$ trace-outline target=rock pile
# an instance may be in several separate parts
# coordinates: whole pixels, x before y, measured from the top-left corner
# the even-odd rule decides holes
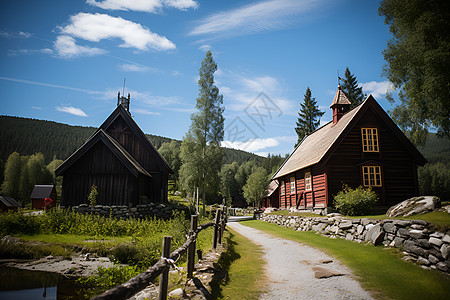
[[[123,206],[111,206],[97,205],[93,207],[86,204],[81,204],[81,205],[72,207],[73,210],[79,213],[91,213],[103,215],[107,216],[110,215],[119,218],[123,218],[123,219],[132,217],[136,218],[155,217],[165,219],[170,218],[172,215],[173,208],[170,204],[166,203],[160,203],[158,204],[150,203],[148,204],[140,204],[133,207]]]
[[[435,231],[429,222],[418,220],[395,220],[391,219],[381,220],[374,220],[365,218],[359,219],[347,219],[339,216],[327,217],[310,217],[286,216],[261,214],[256,217],[264,221],[299,231],[314,231],[326,236],[333,238],[340,238],[361,243],[362,242],[369,242],[375,245],[381,245],[403,249],[405,255],[404,259],[415,261],[424,268],[438,269],[443,272],[450,273],[450,230],[445,233]]]

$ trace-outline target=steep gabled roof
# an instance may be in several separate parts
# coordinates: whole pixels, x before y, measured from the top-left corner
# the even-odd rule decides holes
[[[160,160],[164,166],[166,166],[171,173],[175,173],[174,172],[166,161],[154,147],[133,119],[128,111],[122,105],[118,105],[116,109],[111,114],[102,124],[97,131],[102,130],[107,131],[108,129],[114,122],[117,118],[121,117],[128,126],[133,133],[137,136],[142,143],[147,149],[149,151],[154,153]]]
[[[426,164],[426,160],[381,107],[370,94],[361,104],[342,116],[340,120],[335,124],[329,122],[308,136],[306,136],[289,157],[284,162],[272,178],[276,179],[294,172],[311,166],[327,159],[334,151],[345,136],[368,108],[372,107],[375,112],[391,130],[398,139],[408,150],[420,165]]]
[[[36,199],[50,198],[52,191],[54,188],[54,186],[52,185],[35,185],[32,192],[29,198]]]
[[[269,185],[267,189],[267,196],[265,197],[269,197],[275,192],[279,185],[278,180],[272,180]]]
[[[137,177],[139,173],[148,177],[152,177],[133,157],[131,154],[126,151],[120,143],[119,143],[102,129],[99,129],[76,151],[58,167],[55,171],[56,175],[61,175],[71,166],[79,159],[85,154],[95,145],[100,142],[103,142],[108,149],[116,156],[133,175]]]
[[[21,206],[14,198],[6,196],[0,196],[0,202],[1,202],[7,207],[12,208],[17,207],[21,207]]]

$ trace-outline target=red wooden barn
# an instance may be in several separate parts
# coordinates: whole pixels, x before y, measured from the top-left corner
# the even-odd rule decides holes
[[[342,185],[371,187],[379,196],[379,206],[389,206],[418,194],[417,166],[425,164],[426,160],[396,125],[373,97],[369,95],[366,100],[352,110],[348,110],[351,103],[339,87],[330,107],[333,113],[333,120],[323,126],[304,138],[294,151],[286,160],[272,178],[279,181],[280,185],[279,202],[281,208],[295,207],[304,208],[324,208],[333,206],[333,197],[342,189]]]
[[[55,170],[56,175],[63,175],[62,199],[60,203],[64,206],[74,206],[84,203],[88,204],[88,196],[93,185],[97,186],[98,195],[96,203],[102,205],[134,205],[139,204],[145,199],[154,202],[167,201],[168,185],[168,174],[173,171],[164,159],[153,146],[131,116],[129,111],[130,97],[121,97],[119,92],[117,107],[94,134],[74,153]]]
[[[269,185],[267,189],[267,195],[261,201],[261,207],[267,208],[268,207],[274,207],[278,208],[279,206],[279,184],[277,180],[272,180]]]
[[[31,194],[30,197],[32,201],[32,209],[34,209],[43,210],[45,206],[46,200],[46,199],[50,199],[52,200],[47,200],[47,208],[51,208],[56,206],[57,196],[55,186],[51,185],[35,185]]]

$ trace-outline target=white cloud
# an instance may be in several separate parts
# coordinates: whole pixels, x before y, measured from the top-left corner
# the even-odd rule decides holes
[[[111,10],[140,11],[153,13],[157,13],[162,11],[163,6],[175,8],[181,10],[186,10],[190,8],[198,8],[198,3],[193,0],[105,0],[101,1],[91,0],[85,0],[88,4],[99,7],[103,9]]]
[[[274,77],[266,75],[255,76],[251,77],[245,74],[240,74],[227,70],[219,69],[221,70],[220,74],[217,74],[219,91],[224,95],[225,107],[226,105],[227,110],[238,111],[242,111],[256,99],[262,92],[276,105],[278,109],[287,114],[295,114],[298,112],[293,109],[293,102],[283,97],[283,92],[284,90],[281,83]]]
[[[18,31],[20,32],[5,32],[7,31],[0,30],[0,35],[1,37],[10,38],[28,38],[32,36],[32,34],[28,32]]]
[[[214,14],[200,21],[198,25],[189,32],[189,35],[207,35],[213,38],[228,37],[256,33],[266,31],[274,31],[302,21],[311,16],[310,11],[316,7],[321,5],[324,1],[314,0],[270,0],[266,1],[261,1],[243,6],[239,8]]]
[[[58,36],[54,44],[55,49],[58,55],[65,58],[71,58],[81,56],[89,56],[98,55],[106,52],[102,49],[89,47],[85,46],[81,46],[77,45],[75,39],[69,36],[62,35]]]
[[[209,50],[211,50],[211,46],[206,44],[201,46],[200,45],[199,50],[201,50],[207,52]]]
[[[42,107],[37,106],[33,106],[30,108],[38,110],[42,110]]]
[[[88,115],[83,111],[81,109],[70,106],[66,107],[56,107],[56,110],[62,112],[68,113],[73,115],[83,117],[87,117]]]
[[[274,138],[268,138],[264,139],[250,139],[246,142],[234,141],[236,142],[226,141],[222,141],[221,144],[222,147],[233,148],[233,149],[244,150],[249,152],[253,152],[261,150],[267,148],[277,146],[279,145],[279,142]]]
[[[394,87],[392,83],[388,81],[377,82],[375,81],[371,81],[364,83],[360,83],[360,85],[363,89],[364,93],[371,94],[372,94],[372,96],[376,98],[385,97],[386,93],[394,89]]]
[[[98,42],[104,39],[108,39],[119,38],[124,42],[119,46],[123,47],[134,48],[145,51],[151,49],[160,51],[165,50],[175,49],[175,45],[165,37],[152,32],[147,28],[141,25],[119,17],[115,17],[105,14],[98,14],[80,13],[70,17],[70,24],[60,29],[62,34],[71,36],[93,42]]]
[[[121,64],[119,66],[122,71],[129,72],[146,72],[150,70],[150,68],[146,66],[142,65],[132,64]]]
[[[139,114],[152,115],[162,115],[158,112],[154,112],[143,109],[132,109],[132,112]]]
[[[183,76],[183,74],[177,70],[173,70],[175,71],[172,71],[171,76]]]

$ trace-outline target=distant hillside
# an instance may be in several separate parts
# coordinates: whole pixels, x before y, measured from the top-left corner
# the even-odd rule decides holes
[[[0,159],[5,162],[10,154],[15,151],[23,155],[31,155],[37,152],[43,153],[47,163],[56,158],[64,160],[83,144],[94,132],[97,128],[91,127],[71,126],[69,125],[48,121],[25,118],[6,116],[0,116]],[[236,161],[240,164],[247,161],[255,159],[262,162],[264,158],[244,151],[229,149],[225,149],[225,163],[229,163]],[[165,142],[169,142],[173,140],[169,138],[154,135],[146,134],[147,137],[157,150]],[[181,145],[181,141],[176,141]]]
[[[426,142],[426,146],[419,146],[418,149],[424,156],[428,161],[429,163],[444,162],[450,163],[450,141],[447,139],[438,138],[435,133],[429,133]]]

